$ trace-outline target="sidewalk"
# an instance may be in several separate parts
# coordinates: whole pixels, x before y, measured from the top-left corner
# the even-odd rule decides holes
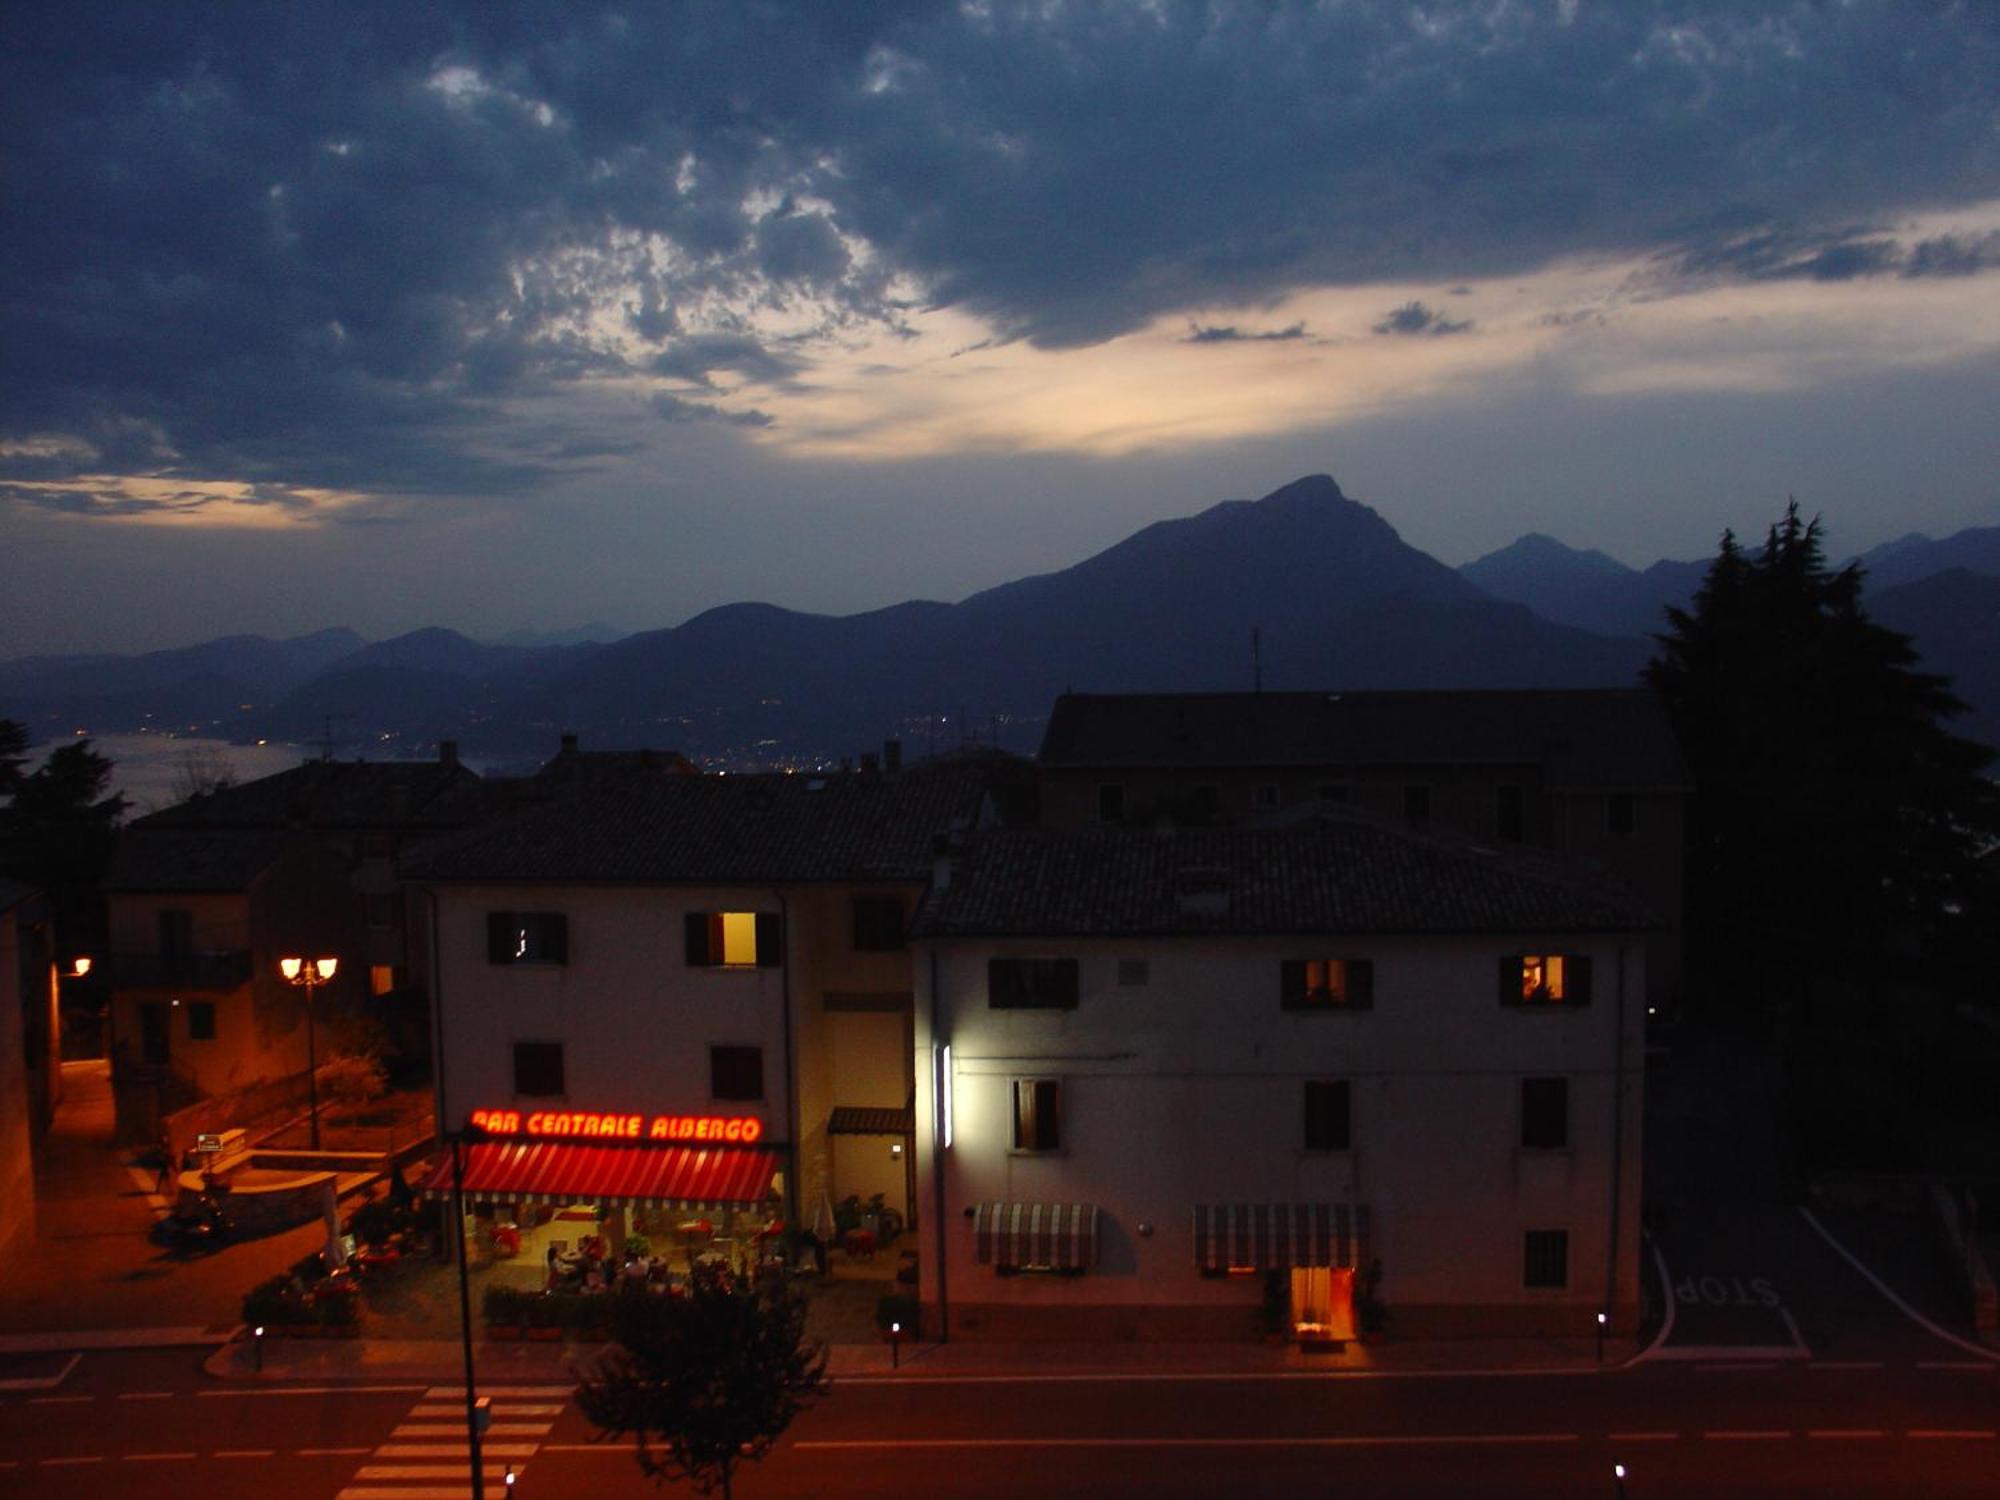
[[[1632,1339],[1610,1340],[1600,1366],[1594,1340],[1508,1340],[1502,1339],[1356,1343],[1337,1353],[1303,1353],[1295,1347],[1250,1344],[952,1342],[905,1344],[894,1363],[887,1343],[833,1344],[827,1370],[837,1378],[880,1380],[985,1380],[1451,1377],[1609,1373],[1633,1358],[1639,1348]],[[297,1381],[400,1379],[459,1383],[464,1373],[462,1345],[452,1342],[373,1339],[294,1339],[266,1336],[260,1372],[254,1342],[246,1333],[216,1351],[206,1362],[208,1373],[226,1379]],[[604,1345],[479,1340],[474,1343],[475,1380],[480,1384],[572,1382],[575,1368]]]

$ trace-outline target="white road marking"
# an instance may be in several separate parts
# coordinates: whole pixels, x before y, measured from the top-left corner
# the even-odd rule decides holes
[[[1776,1367],[1773,1361],[1729,1361],[1715,1363],[1699,1364],[1695,1366],[1698,1372],[1768,1371]]]
[[[472,1491],[468,1483],[454,1486],[399,1486],[346,1488],[338,1492],[336,1500],[470,1500]]]
[[[556,1417],[565,1409],[563,1403],[525,1404],[505,1403],[496,1400],[490,1408],[495,1418],[543,1416]],[[419,1404],[408,1415],[413,1418],[454,1418],[463,1423],[465,1411],[462,1401],[457,1404]]]
[[[1463,1434],[1314,1437],[1121,1438],[1117,1437],[1046,1438],[964,1438],[801,1441],[791,1446],[801,1451],[1057,1448],[1305,1448],[1392,1447],[1559,1444],[1581,1442],[1580,1433],[1559,1434]]]
[[[213,1456],[217,1458],[258,1458],[274,1456],[275,1450],[266,1448],[243,1450],[215,1450]]]
[[[1913,1430],[1907,1434],[1913,1440],[1993,1440],[2000,1437],[2000,1433],[1992,1431],[1966,1430]]]
[[[278,1397],[389,1393],[407,1393],[423,1390],[421,1385],[349,1385],[345,1386],[288,1386],[272,1388],[234,1388],[197,1391],[195,1395],[205,1398],[245,1397]]]
[[[146,1461],[191,1460],[198,1456],[196,1452],[190,1451],[127,1454],[123,1456],[126,1461]]]
[[[1811,1352],[1802,1337],[1796,1322],[1786,1306],[1781,1301],[1776,1308],[1789,1332],[1795,1345],[1805,1357],[1810,1358]]]
[[[29,1398],[29,1404],[79,1404],[91,1402],[97,1398],[89,1395],[72,1395],[68,1396],[38,1396]]]
[[[1835,1371],[1876,1370],[1884,1368],[1884,1362],[1860,1360],[1849,1361],[1829,1360],[1815,1360],[1809,1365],[1809,1369]]]
[[[1961,1338],[1936,1324],[1905,1301],[1840,1242],[1807,1207],[1800,1206],[1799,1211],[1811,1227],[1845,1260],[1867,1280],[1888,1300],[1909,1318],[1938,1338],[1985,1360],[2000,1360],[2000,1354]]]
[[[356,1480],[435,1479],[450,1479],[467,1477],[470,1464],[462,1463],[454,1465],[431,1464],[387,1465],[366,1465],[361,1467],[354,1476]],[[489,1478],[503,1480],[509,1465],[482,1465],[482,1473]],[[514,1464],[513,1468],[518,1478],[523,1471],[522,1466]]]
[[[429,1443],[383,1444],[374,1449],[374,1456],[381,1458],[401,1458],[442,1459],[456,1457],[469,1459],[469,1444],[461,1443]],[[539,1445],[528,1443],[499,1444],[481,1443],[482,1454],[502,1458],[525,1458],[536,1454]]]
[[[88,1456],[45,1458],[38,1461],[42,1467],[75,1466],[101,1463],[105,1461],[103,1455]]]
[[[1983,1373],[1990,1372],[1994,1369],[1993,1365],[1975,1361],[1919,1361],[1915,1367],[1920,1370],[1945,1371],[1974,1371]]]
[[[304,1448],[298,1450],[299,1456],[354,1456],[367,1454],[370,1450],[367,1446]]]
[[[1656,1355],[1665,1345],[1671,1335],[1675,1319],[1675,1302],[1674,1287],[1665,1261],[1655,1238],[1648,1232],[1644,1237],[1652,1253],[1655,1265],[1665,1297],[1665,1310],[1661,1327],[1652,1343],[1647,1349],[1636,1354],[1629,1363],[1636,1364]]]
[[[1769,1361],[1773,1360],[1802,1361],[1810,1358],[1810,1352],[1801,1345],[1726,1345],[1691,1345],[1660,1348],[1648,1357],[1656,1361],[1707,1362]]]
[[[400,1439],[431,1439],[450,1440],[465,1431],[464,1423],[417,1423],[400,1425],[389,1436]],[[485,1430],[485,1435],[500,1437],[540,1436],[550,1430],[552,1423],[515,1423],[493,1422]]]
[[[515,1397],[568,1397],[574,1394],[574,1384],[530,1386],[498,1385],[485,1386],[477,1388],[497,1400]],[[427,1399],[441,1400],[454,1399],[462,1402],[465,1396],[465,1387],[428,1387]]]

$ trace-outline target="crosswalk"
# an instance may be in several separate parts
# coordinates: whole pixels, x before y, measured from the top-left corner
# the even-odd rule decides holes
[[[463,1387],[431,1387],[355,1473],[352,1483],[338,1492],[337,1500],[469,1500],[473,1493]],[[491,1398],[491,1421],[481,1439],[481,1470],[485,1500],[505,1500],[509,1472],[518,1480],[532,1457],[538,1452],[573,1390],[569,1385],[487,1387],[477,1392]]]

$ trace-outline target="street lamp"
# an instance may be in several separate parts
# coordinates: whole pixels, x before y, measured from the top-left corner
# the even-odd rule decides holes
[[[279,960],[280,975],[290,984],[303,987],[307,993],[305,1001],[308,1024],[308,1067],[310,1110],[310,1149],[317,1152],[321,1145],[317,1098],[315,1025],[312,1001],[314,988],[333,979],[338,966],[338,959],[330,956],[308,959],[297,957],[284,957]]]
[[[77,955],[72,961],[70,969],[63,977],[80,979],[87,976],[91,971],[93,964],[92,957],[85,955]]]

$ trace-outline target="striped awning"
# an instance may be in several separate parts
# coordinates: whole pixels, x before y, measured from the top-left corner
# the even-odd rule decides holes
[[[1095,1265],[1097,1250],[1097,1206],[1086,1203],[987,1202],[976,1205],[973,1218],[976,1263],[1003,1269],[1041,1269],[1080,1271]]]
[[[1280,1269],[1295,1267],[1359,1267],[1368,1259],[1369,1220],[1367,1207],[1344,1203],[1200,1204],[1194,1208],[1193,1230],[1196,1265],[1204,1270],[1221,1271],[1233,1268]]]
[[[831,1112],[828,1125],[829,1135],[856,1135],[901,1136],[912,1132],[912,1110],[906,1107],[837,1106]]]
[[[533,1141],[478,1143],[464,1148],[464,1193],[473,1200],[562,1204],[580,1202],[660,1208],[727,1208],[762,1204],[783,1158],[778,1151],[752,1148],[628,1147]],[[415,1189],[426,1198],[447,1198],[452,1193],[453,1163],[448,1153],[429,1168]]]

